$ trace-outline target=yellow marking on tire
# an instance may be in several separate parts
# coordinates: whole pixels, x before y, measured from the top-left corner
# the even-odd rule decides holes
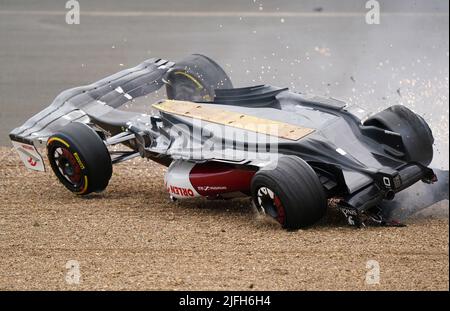
[[[73,154],[79,165],[82,170],[86,168],[85,167],[80,158],[77,152],[73,153]]]
[[[63,144],[68,148],[71,146],[67,143],[67,142],[60,138],[57,137],[53,137],[51,138],[47,141],[47,145],[49,145],[51,142],[56,141],[57,141]]]
[[[184,76],[186,77],[195,83],[198,89],[203,89],[203,87],[201,83],[192,76],[189,74],[185,72],[183,72],[179,71],[174,73],[177,75],[179,74]]]
[[[83,194],[87,191],[88,185],[88,179],[86,175],[84,177],[84,186],[82,190],[78,192],[75,192],[79,195]]]

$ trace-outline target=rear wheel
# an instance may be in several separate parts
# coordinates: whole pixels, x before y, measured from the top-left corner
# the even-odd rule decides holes
[[[251,187],[253,200],[259,212],[267,215],[275,219],[286,229],[296,229],[306,227],[312,225],[321,219],[326,214],[327,202],[324,190],[314,170],[303,160],[295,156],[281,156],[278,161],[277,166],[273,169],[262,169],[256,173],[253,178]]]
[[[402,139],[405,149],[406,160],[412,162],[418,162],[425,166],[429,165],[433,157],[433,146],[434,140],[431,129],[423,118],[404,106],[396,105],[388,108],[367,119],[363,124],[367,126],[376,126],[383,129],[398,133],[402,136]]]
[[[206,56],[197,54],[193,54],[178,62],[175,65],[168,73],[166,77],[166,89],[168,99],[196,101],[213,101],[215,94],[214,89],[228,89],[233,87],[230,79],[223,69],[215,62]]]
[[[75,122],[69,124],[48,139],[47,144],[47,148],[48,158],[53,171],[63,185],[72,192],[79,195],[83,195],[104,190],[107,186],[112,174],[112,165],[109,153],[104,143],[97,133],[88,126],[82,123]]]

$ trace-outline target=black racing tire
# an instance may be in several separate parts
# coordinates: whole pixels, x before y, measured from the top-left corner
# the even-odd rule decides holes
[[[315,171],[304,161],[296,156],[280,156],[276,167],[272,169],[262,169],[257,172],[252,179],[251,188],[253,201],[259,213],[268,215],[274,218],[286,229],[297,229],[307,227],[317,223],[326,213],[327,205],[327,201],[324,189]]]
[[[416,162],[426,166],[430,164],[433,158],[433,147],[434,139],[431,129],[423,118],[406,107],[400,105],[396,105],[388,108],[367,119],[363,124],[367,126],[375,126],[387,130],[401,134],[405,150],[406,160],[410,162]]]
[[[53,171],[63,185],[70,191],[79,195],[86,195],[93,192],[100,192],[106,188],[112,175],[112,164],[110,155],[104,143],[98,134],[86,124],[76,122],[68,124],[55,134],[49,137],[47,144],[47,152],[49,161]]]
[[[213,100],[215,95],[215,89],[231,89],[233,86],[230,79],[223,69],[215,62],[211,59],[203,55],[197,54],[193,54],[176,63],[165,76],[167,98],[176,100],[199,101],[209,102]]]

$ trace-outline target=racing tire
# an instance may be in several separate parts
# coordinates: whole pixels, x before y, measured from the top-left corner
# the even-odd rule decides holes
[[[207,102],[213,101],[215,94],[215,89],[231,89],[233,86],[230,79],[223,69],[215,62],[211,59],[203,55],[197,54],[193,54],[176,63],[165,76],[167,99]]]
[[[406,160],[410,162],[417,162],[427,167],[431,163],[433,156],[433,147],[434,139],[431,129],[423,118],[406,107],[399,105],[395,105],[384,110],[367,119],[363,124],[367,126],[374,126],[397,133],[401,135],[405,151]]]
[[[97,133],[87,125],[79,122],[73,122],[65,126],[57,133],[49,137],[47,144],[47,152],[49,161],[53,171],[63,185],[70,191],[79,195],[86,195],[93,192],[100,192],[106,188],[112,175],[112,164],[110,155],[103,141]]]
[[[272,169],[267,169],[263,168],[254,175],[251,185],[252,199],[259,213],[265,214],[270,216],[279,222],[283,228],[293,230],[310,226],[318,222],[326,213],[327,205],[327,201],[324,189],[315,171],[304,161],[296,156],[281,156],[278,160],[277,166]]]

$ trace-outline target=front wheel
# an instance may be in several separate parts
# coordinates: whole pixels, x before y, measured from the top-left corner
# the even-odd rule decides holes
[[[98,192],[104,190],[107,186],[112,174],[112,162],[108,150],[99,135],[87,125],[82,123],[74,122],[69,124],[48,139],[47,144],[47,152],[49,161],[53,171],[59,180],[68,190],[79,195],[86,195],[92,192]]]
[[[317,222],[325,215],[327,206],[326,196],[322,185],[314,170],[304,161],[298,157],[294,156],[281,156],[278,160],[277,166],[273,169],[262,169],[255,174],[253,178],[251,188],[253,201],[259,212],[267,215],[277,220],[285,229],[298,229],[312,225]]]
[[[214,100],[215,95],[215,89],[231,89],[233,86],[230,79],[223,69],[213,60],[203,55],[197,54],[193,54],[176,63],[167,74],[165,78],[166,82],[166,90],[168,99],[181,100],[209,102]]]

